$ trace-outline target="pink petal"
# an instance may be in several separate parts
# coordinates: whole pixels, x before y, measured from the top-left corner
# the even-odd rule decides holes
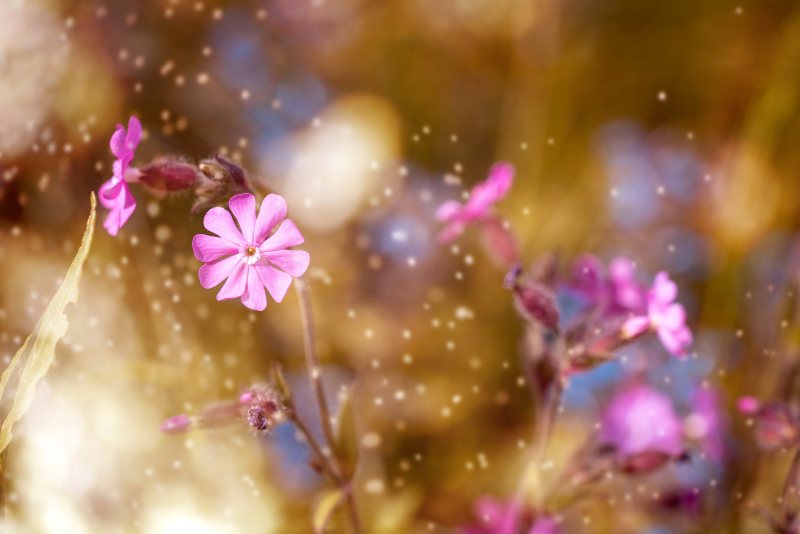
[[[275,251],[302,244],[304,242],[304,238],[292,220],[286,219],[270,237],[261,245],[260,250],[263,252]]]
[[[207,212],[204,218],[204,225],[208,230],[229,241],[237,245],[245,245],[246,243],[241,233],[235,224],[229,212],[221,207],[214,207]]]
[[[453,218],[461,211],[462,207],[461,203],[454,200],[449,200],[442,203],[438,208],[435,215],[437,220],[443,222],[448,221]]]
[[[102,206],[107,209],[111,209],[115,204],[117,199],[121,193],[122,182],[119,179],[112,177],[102,184],[99,189],[98,196],[99,201]]]
[[[635,273],[636,267],[633,261],[626,257],[617,257],[612,260],[609,265],[609,277],[618,283],[626,283],[635,281]]]
[[[674,302],[677,296],[677,285],[671,280],[666,272],[662,271],[657,273],[651,288],[651,293],[650,298],[652,303],[658,306],[663,306]]]
[[[112,135],[109,143],[110,149],[113,155],[118,158],[122,158],[127,152],[126,145],[126,134],[125,129],[122,125],[118,125],[115,131]]]
[[[688,347],[691,345],[692,339],[692,335],[690,330],[686,326],[674,330],[666,328],[660,328],[658,331],[658,336],[666,350],[675,356],[684,356]]]
[[[231,210],[236,218],[244,240],[248,243],[254,243],[253,237],[256,219],[256,215],[255,206],[256,204],[254,195],[247,193],[232,196],[228,203]]]
[[[650,321],[648,317],[644,316],[636,316],[627,320],[621,327],[622,336],[625,338],[633,338],[645,332],[650,326]]]
[[[142,128],[141,122],[139,120],[136,116],[130,116],[126,138],[127,149],[132,153],[136,148],[141,140]]]
[[[497,163],[490,170],[489,176],[484,182],[477,185],[472,189],[466,208],[471,213],[476,216],[481,216],[485,214],[491,205],[499,201],[506,195],[512,184],[514,175],[514,167],[507,163]]]
[[[686,313],[684,307],[680,304],[674,303],[669,306],[660,314],[659,321],[659,328],[663,327],[670,329],[676,329],[684,327],[686,319]]]
[[[120,228],[125,225],[135,210],[136,206],[136,202],[127,185],[122,181],[122,187],[119,194],[114,201],[106,218],[103,225],[110,235],[116,236]]]
[[[752,396],[741,396],[737,401],[737,409],[742,413],[747,415],[751,415],[756,413],[760,408],[760,401],[756,398]]]
[[[233,268],[228,278],[218,293],[216,297],[218,301],[239,298],[244,294],[246,288],[247,278],[247,274],[250,266],[244,262],[240,261]]]
[[[246,290],[241,299],[242,303],[247,307],[256,311],[263,311],[267,306],[267,301],[263,285],[255,268],[248,269]]]
[[[443,230],[439,233],[438,237],[438,241],[443,244],[446,244],[452,241],[462,234],[465,228],[464,222],[457,220],[446,225]]]
[[[279,303],[282,301],[291,283],[292,279],[290,275],[268,265],[260,264],[255,264],[254,266],[262,283],[274,300]]]
[[[308,252],[300,250],[281,250],[264,253],[261,259],[266,259],[269,263],[280,269],[293,277],[298,277],[303,275],[309,266],[310,260],[310,256]]]
[[[216,286],[229,277],[235,267],[243,261],[240,253],[226,258],[222,258],[205,264],[200,267],[198,275],[201,286],[206,289],[209,289]]]
[[[195,257],[202,262],[210,262],[225,256],[238,253],[238,248],[230,242],[222,238],[203,234],[198,234],[193,237],[192,246]]]
[[[286,218],[287,210],[287,205],[286,201],[282,196],[275,194],[269,194],[263,199],[255,225],[255,233],[253,242],[259,244],[264,242],[269,234],[277,224]]]

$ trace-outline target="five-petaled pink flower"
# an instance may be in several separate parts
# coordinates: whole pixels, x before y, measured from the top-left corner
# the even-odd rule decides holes
[[[136,202],[128,186],[128,181],[135,181],[138,172],[130,167],[136,149],[141,139],[142,127],[140,121],[134,116],[130,116],[127,131],[122,125],[118,125],[110,140],[110,149],[116,159],[113,164],[113,176],[101,185],[98,197],[102,206],[110,210],[103,225],[111,236],[115,236],[133,213],[136,207]]]
[[[267,195],[262,202],[260,210],[256,215],[256,199],[251,193],[235,195],[229,201],[229,206],[238,223],[238,227],[228,211],[220,207],[211,208],[204,217],[204,227],[219,237],[202,234],[195,235],[192,242],[195,257],[204,264],[198,273],[201,286],[208,289],[225,282],[217,295],[217,300],[241,298],[242,303],[248,308],[259,311],[266,309],[267,301],[264,291],[264,287],[276,302],[282,301],[294,277],[302,276],[309,266],[310,256],[306,251],[288,249],[304,242],[304,238],[293,222],[286,218],[287,204],[282,196],[274,194]]]
[[[693,339],[692,333],[686,324],[686,313],[684,307],[680,304],[675,302],[677,295],[677,285],[670,279],[668,274],[662,271],[657,274],[647,296],[647,316],[635,316],[627,320],[622,327],[623,336],[630,338],[640,335],[648,329],[652,329],[656,331],[664,347],[672,354],[678,356],[684,356]]]
[[[514,167],[507,163],[496,163],[490,170],[488,178],[474,187],[471,192],[468,201],[463,204],[454,200],[446,201],[439,206],[436,213],[436,218],[440,221],[445,223],[445,227],[439,235],[440,242],[445,243],[450,242],[461,234],[469,223],[487,218],[492,206],[506,195],[512,184],[514,175]]]

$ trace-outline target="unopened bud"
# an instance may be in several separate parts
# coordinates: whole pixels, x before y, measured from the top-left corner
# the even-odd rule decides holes
[[[191,426],[191,419],[189,415],[185,414],[179,414],[164,421],[160,426],[160,431],[167,433],[180,433],[187,432]]]
[[[198,169],[193,165],[183,162],[165,159],[159,160],[139,169],[140,173],[139,182],[146,186],[152,190],[160,192],[174,192],[188,190],[194,188],[198,180]]]

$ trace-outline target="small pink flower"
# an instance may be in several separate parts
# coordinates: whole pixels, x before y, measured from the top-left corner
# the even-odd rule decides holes
[[[437,220],[445,223],[445,227],[439,235],[440,242],[445,243],[450,242],[461,234],[469,223],[483,219],[488,215],[492,206],[505,197],[512,184],[514,175],[514,167],[507,163],[497,163],[490,168],[488,179],[472,188],[469,199],[463,204],[454,200],[447,201],[441,204],[437,210],[436,215]]]
[[[110,210],[103,225],[111,236],[115,236],[133,213],[136,207],[136,201],[129,189],[128,182],[134,179],[133,173],[128,173],[136,148],[140,142],[142,129],[140,121],[133,115],[129,120],[127,131],[122,125],[118,125],[110,141],[110,149],[116,159],[113,164],[113,176],[101,185],[98,197],[102,206]]]
[[[211,208],[204,217],[204,227],[217,235],[196,234],[192,242],[195,257],[204,264],[197,273],[202,287],[209,289],[225,281],[217,296],[217,300],[240,298],[245,307],[259,311],[266,309],[267,301],[264,291],[264,287],[276,302],[281,302],[289,288],[293,277],[303,276],[308,267],[311,258],[306,251],[288,249],[304,242],[303,236],[291,220],[285,219],[288,207],[285,200],[281,195],[271,194],[265,197],[257,215],[255,197],[250,193],[235,195],[229,201],[229,208],[236,218],[238,227],[228,211],[220,207]]]
[[[664,347],[672,354],[678,356],[683,356],[693,341],[692,333],[686,324],[686,315],[684,307],[680,304],[675,302],[677,295],[677,285],[670,279],[668,274],[662,271],[657,274],[647,296],[647,316],[635,316],[627,320],[622,327],[623,336],[630,338],[635,337],[650,329],[655,330]]]
[[[646,295],[645,289],[641,286],[636,277],[636,266],[634,262],[628,258],[624,257],[617,257],[610,262],[608,270],[612,297],[612,302],[620,309],[638,312],[645,309]]]

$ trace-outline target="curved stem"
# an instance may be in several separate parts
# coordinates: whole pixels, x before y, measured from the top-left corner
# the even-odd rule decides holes
[[[352,487],[352,477],[345,477],[341,464],[341,457],[334,434],[328,403],[325,396],[324,385],[322,381],[322,370],[316,344],[316,331],[311,303],[307,286],[303,278],[297,278],[294,283],[297,292],[303,329],[306,364],[308,368],[309,378],[314,395],[326,443],[332,454],[329,466],[332,472],[334,481],[344,496],[345,506],[355,534],[361,534],[363,531]],[[300,429],[310,437],[309,429]],[[322,463],[327,464],[323,456]]]

